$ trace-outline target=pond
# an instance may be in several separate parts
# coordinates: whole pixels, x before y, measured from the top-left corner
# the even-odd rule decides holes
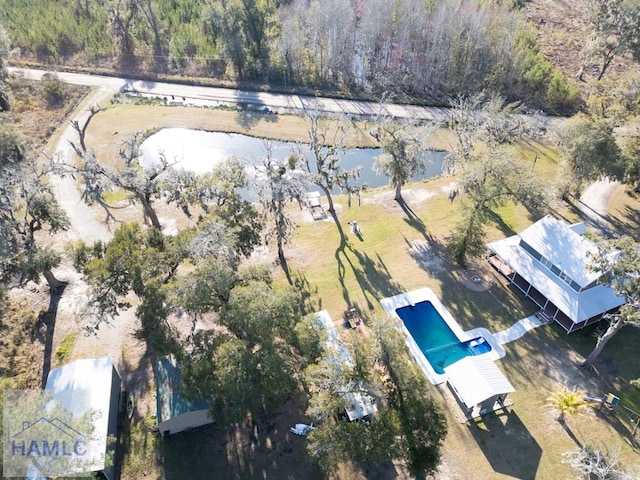
[[[210,172],[214,166],[228,158],[234,156],[249,165],[259,164],[266,155],[268,142],[262,139],[241,134],[205,131],[180,128],[165,128],[148,137],[141,145],[141,165],[146,168],[157,162],[159,155],[164,154],[165,158],[176,167],[199,173]],[[370,188],[374,188],[388,185],[387,176],[375,174],[372,167],[375,157],[381,154],[380,148],[349,148],[340,154],[342,167],[346,169],[361,167],[360,184],[367,184]],[[425,155],[429,160],[426,173],[413,180],[416,181],[441,175],[445,152],[425,151]],[[284,159],[294,150],[306,149],[306,145],[290,142],[269,140],[273,158]]]

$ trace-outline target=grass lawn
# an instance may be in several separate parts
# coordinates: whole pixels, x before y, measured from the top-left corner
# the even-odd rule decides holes
[[[361,206],[346,207],[346,197],[336,196],[342,228],[348,230],[347,222],[357,220],[362,231],[362,241],[348,231],[348,241],[341,246],[336,225],[329,221],[313,221],[307,212],[292,209],[300,229],[285,253],[295,276],[303,280],[312,292],[316,309],[327,309],[334,319],[340,318],[348,306],[358,306],[366,317],[383,314],[378,302],[381,298],[421,287],[432,288],[463,328],[485,327],[494,332],[511,326],[516,320],[534,313],[537,308],[512,288],[481,259],[464,269],[451,262],[445,247],[446,238],[458,218],[460,199],[452,203],[446,198],[454,178],[439,178],[405,187],[405,199],[413,213],[409,216],[392,200],[393,194],[384,188],[363,194]],[[445,407],[451,427],[443,449],[443,463],[439,479],[568,478],[575,476],[562,461],[562,453],[581,443],[612,452],[618,449],[626,464],[639,464],[638,452],[630,437],[630,424],[619,412],[607,419],[592,408],[586,415],[567,418],[568,430],[555,420],[556,415],[547,405],[547,397],[560,384],[577,385],[597,397],[613,391],[628,407],[640,412],[640,392],[629,380],[640,377],[636,347],[640,333],[629,326],[608,345],[597,365],[597,372],[589,372],[577,367],[595,344],[591,329],[567,336],[556,324],[538,328],[506,347],[507,356],[498,363],[517,391],[512,396],[515,404],[502,413],[485,417],[481,423],[458,423],[449,405]],[[162,465],[157,467],[169,478],[179,478],[182,473],[224,471],[236,472],[241,478],[301,478],[297,475],[288,477],[283,465],[294,462],[310,478],[318,478],[303,450],[286,442],[301,440],[274,436],[281,450],[276,451],[265,443],[270,436],[268,423],[260,427],[265,436],[245,431],[249,439],[224,438],[225,432],[215,434],[219,446],[212,445],[212,432],[200,431],[161,441]],[[101,155],[115,154],[121,140],[132,133],[165,126],[177,126],[244,133],[285,140],[306,139],[306,126],[299,117],[176,107],[117,105],[95,117],[89,131],[88,143],[100,147]],[[620,187],[611,201],[610,218],[621,231],[639,237],[640,201]],[[550,185],[556,180],[558,160],[556,152],[545,143],[525,142],[518,145],[523,159]],[[487,242],[520,231],[535,220],[520,208],[508,204],[496,212],[495,221],[487,230]],[[368,145],[366,124],[354,122],[349,136],[351,145]],[[564,205],[557,205],[554,212],[573,222],[578,217]],[[469,275],[480,275],[484,286],[481,290],[469,288]],[[351,467],[341,478],[364,478],[365,474]],[[434,138],[434,144],[447,145],[446,131]],[[228,452],[223,457],[207,458],[208,452]],[[429,393],[445,400],[437,387]],[[284,282],[284,275],[276,269],[276,280]]]

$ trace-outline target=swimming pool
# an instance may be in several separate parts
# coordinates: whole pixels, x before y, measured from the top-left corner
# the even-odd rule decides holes
[[[478,327],[465,332],[430,288],[422,288],[379,300],[381,305],[390,317],[397,319],[399,328],[403,331],[408,349],[430,382],[436,385],[445,382],[447,378],[446,368],[464,357],[472,355],[482,355],[494,360],[505,357],[506,351],[486,328]]]
[[[437,374],[444,374],[444,369],[450,365],[467,356],[478,355],[491,351],[491,345],[482,337],[477,337],[463,342],[455,335],[430,301],[424,301],[413,305],[409,305],[396,309],[396,312],[422,352],[425,356]]]

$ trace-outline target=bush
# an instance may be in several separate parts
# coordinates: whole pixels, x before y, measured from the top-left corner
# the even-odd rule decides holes
[[[47,103],[47,106],[51,108],[61,106],[63,103],[67,95],[67,84],[56,75],[54,74],[45,74],[42,79],[41,85],[42,93]]]
[[[580,91],[577,86],[568,82],[562,73],[556,71],[552,76],[547,89],[546,102],[550,110],[555,113],[564,114],[572,114],[577,110],[581,101]]]
[[[55,356],[59,363],[62,363],[68,356],[72,350],[75,343],[75,337],[70,334],[63,338],[59,346],[56,351]]]

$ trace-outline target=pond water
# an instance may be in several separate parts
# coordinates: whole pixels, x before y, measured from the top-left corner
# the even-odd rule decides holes
[[[262,139],[240,134],[216,132],[178,128],[165,128],[148,137],[140,147],[142,166],[146,168],[157,162],[160,154],[164,154],[165,158],[177,168],[181,168],[198,173],[207,173],[217,164],[232,156],[250,165],[259,164],[266,155],[267,142]],[[348,148],[340,155],[342,167],[346,169],[361,167],[360,184],[366,184],[371,188],[388,185],[387,176],[375,174],[372,167],[375,157],[381,154],[380,148]],[[413,180],[416,181],[441,175],[444,158],[444,152],[424,151],[429,161],[426,173]],[[306,145],[290,142],[269,140],[273,158],[280,159],[286,158],[293,150],[305,150]]]

